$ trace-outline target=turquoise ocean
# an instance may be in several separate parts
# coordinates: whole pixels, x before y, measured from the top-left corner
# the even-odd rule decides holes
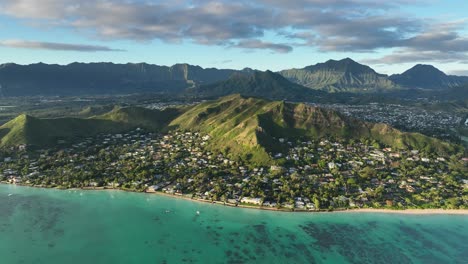
[[[117,191],[93,191],[44,189],[0,184],[0,263],[150,263],[457,263],[468,263],[468,215],[413,215],[370,213],[290,213],[237,208],[190,201],[152,194],[132,193]]]

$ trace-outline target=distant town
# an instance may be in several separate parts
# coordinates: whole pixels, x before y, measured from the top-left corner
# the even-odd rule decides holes
[[[406,131],[419,132],[429,136],[451,141],[455,143],[460,143],[459,135],[456,133],[456,129],[461,126],[468,127],[466,116],[464,113],[454,113],[453,111],[435,110],[427,110],[420,107],[395,104],[374,103],[360,105],[360,104],[351,105],[345,104],[319,104],[318,106],[336,110],[346,115],[370,122],[377,123],[385,123],[402,130]]]

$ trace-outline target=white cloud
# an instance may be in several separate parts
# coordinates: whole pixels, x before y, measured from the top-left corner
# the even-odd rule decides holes
[[[87,45],[75,44],[62,43],[48,42],[43,42],[20,40],[0,40],[0,46],[18,48],[38,49],[53,50],[72,51],[87,52],[110,51],[124,51],[119,49],[114,49],[104,46]]]

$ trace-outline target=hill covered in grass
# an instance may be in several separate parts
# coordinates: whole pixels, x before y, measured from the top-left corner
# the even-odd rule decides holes
[[[198,105],[181,115],[171,122],[170,126],[185,130],[199,131],[209,134],[212,139],[209,147],[223,152],[232,158],[246,160],[254,164],[263,165],[271,162],[271,153],[285,149],[278,142],[278,138],[299,139],[305,140],[326,137],[331,137],[349,139],[367,139],[376,141],[384,145],[400,149],[405,148],[421,149],[446,153],[456,151],[456,147],[442,141],[416,133],[405,133],[384,124],[374,124],[361,121],[345,116],[335,111],[302,104],[289,103],[282,101],[273,101],[237,95],[231,95],[215,101],[206,102]]]
[[[161,111],[135,107],[131,107],[123,108],[117,107],[105,114],[88,118],[64,118],[42,119],[23,114],[8,122],[0,127],[0,147],[4,147],[25,144],[38,147],[51,146],[55,145],[59,142],[71,143],[75,140],[103,133],[117,133],[124,132],[139,127],[152,131],[158,131],[166,127],[170,120],[179,114],[179,110],[173,109],[168,109]]]

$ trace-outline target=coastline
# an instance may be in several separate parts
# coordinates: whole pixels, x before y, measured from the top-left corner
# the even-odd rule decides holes
[[[441,209],[443,208],[435,209],[404,209],[400,210],[394,209],[388,209],[368,208],[360,208],[356,209],[351,209],[342,211],[340,212],[355,213],[385,213],[396,214],[419,215],[468,215],[468,209]]]
[[[127,190],[118,188],[94,187],[72,188],[67,189],[65,188],[58,188],[39,186],[16,184],[20,186],[37,188],[63,190],[108,191],[119,191],[159,195],[174,198],[188,200],[188,201],[214,204],[224,206],[235,207],[249,209],[295,213],[383,213],[394,214],[417,215],[468,215],[468,209],[445,209],[441,208],[421,209],[394,209],[372,208],[354,208],[350,209],[346,208],[339,208],[332,210],[296,210],[285,208],[267,207],[255,205],[250,205],[234,204],[218,201],[214,201],[188,197],[181,194],[179,195],[160,192],[143,192],[131,190]],[[13,185],[5,182],[0,182],[0,184],[9,185]]]

